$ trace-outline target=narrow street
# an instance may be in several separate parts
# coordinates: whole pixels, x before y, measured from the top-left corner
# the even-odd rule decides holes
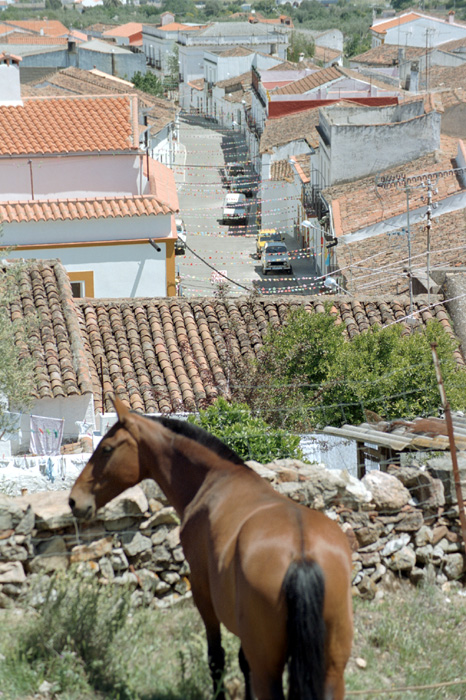
[[[292,253],[293,275],[263,276],[260,263],[255,254],[255,241],[257,232],[255,195],[248,199],[249,211],[246,225],[224,225],[222,221],[223,202],[227,191],[224,175],[225,163],[244,162],[248,157],[242,136],[203,118],[191,115],[183,115],[180,121],[180,146],[174,170],[180,205],[180,215],[186,225],[188,249],[185,256],[176,256],[176,273],[181,281],[181,294],[187,297],[211,295],[218,287],[218,281],[224,279],[214,271],[219,271],[239,284],[228,282],[228,294],[243,295],[255,289],[263,294],[278,293],[306,294],[315,293],[312,265],[306,255]]]

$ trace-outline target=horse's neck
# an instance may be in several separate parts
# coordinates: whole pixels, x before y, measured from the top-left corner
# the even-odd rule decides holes
[[[145,431],[143,443],[140,447],[144,478],[153,478],[162,489],[170,503],[177,511],[182,516],[186,508],[194,499],[213,472],[218,473],[220,460],[227,470],[230,463],[223,460],[210,450],[194,441],[175,434],[163,427],[161,431]]]

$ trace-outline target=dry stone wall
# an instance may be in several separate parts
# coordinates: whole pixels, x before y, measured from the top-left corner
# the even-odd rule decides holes
[[[189,570],[180,543],[178,518],[155,482],[148,480],[126,492],[99,511],[99,518],[92,523],[78,524],[73,518],[68,506],[68,491],[37,493],[15,498],[0,495],[0,606],[8,606],[28,595],[33,604],[40,604],[52,573],[74,566],[86,573],[95,574],[105,583],[128,584],[133,587],[133,603],[165,606],[189,594]],[[280,492],[305,505],[322,510],[339,523],[347,536],[353,551],[353,590],[355,595],[372,598],[395,578],[404,577],[416,584],[429,580],[447,588],[466,584],[466,566],[450,460],[448,456],[434,459],[423,468],[390,466],[387,472],[371,471],[360,482],[343,471],[327,470],[321,465],[311,465],[293,460],[281,460],[266,466],[251,462],[251,466]],[[463,487],[466,494],[466,463],[460,463]]]

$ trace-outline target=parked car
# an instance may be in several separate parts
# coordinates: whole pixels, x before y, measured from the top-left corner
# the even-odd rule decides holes
[[[269,272],[278,272],[282,271],[288,273],[292,273],[292,268],[285,243],[271,242],[266,244],[262,251],[261,258],[262,271],[265,276]]]
[[[187,235],[186,228],[182,219],[180,217],[175,219],[177,234],[177,238],[175,242],[175,255],[184,255],[186,251],[186,245]]]
[[[247,219],[248,211],[248,207],[245,195],[240,193],[228,193],[225,198],[223,210],[223,221],[226,223],[238,223],[242,221],[245,222]]]
[[[227,167],[227,185],[232,192],[242,193],[249,197],[254,194],[255,184],[255,178],[251,171],[248,171],[242,164],[232,164]]]
[[[267,243],[276,242],[285,242],[284,234],[280,231],[274,228],[264,229],[260,230],[256,239],[256,254],[259,259],[263,249]]]

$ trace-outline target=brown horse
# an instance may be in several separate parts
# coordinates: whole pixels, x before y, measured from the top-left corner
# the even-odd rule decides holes
[[[118,421],[105,435],[72,488],[69,502],[75,517],[88,519],[94,517],[98,509],[125,489],[148,477],[156,480],[181,518],[181,540],[191,571],[192,595],[206,627],[209,662],[216,699],[225,700],[223,684],[224,654],[221,644],[220,621],[241,640],[240,665],[245,678],[247,700],[284,700],[282,674],[288,662],[290,700],[344,700],[344,670],[350,654],[352,640],[351,555],[347,539],[337,524],[321,513],[299,505],[278,493],[219,440],[191,424],[167,418],[155,420],[132,412],[119,400],[114,400]]]

